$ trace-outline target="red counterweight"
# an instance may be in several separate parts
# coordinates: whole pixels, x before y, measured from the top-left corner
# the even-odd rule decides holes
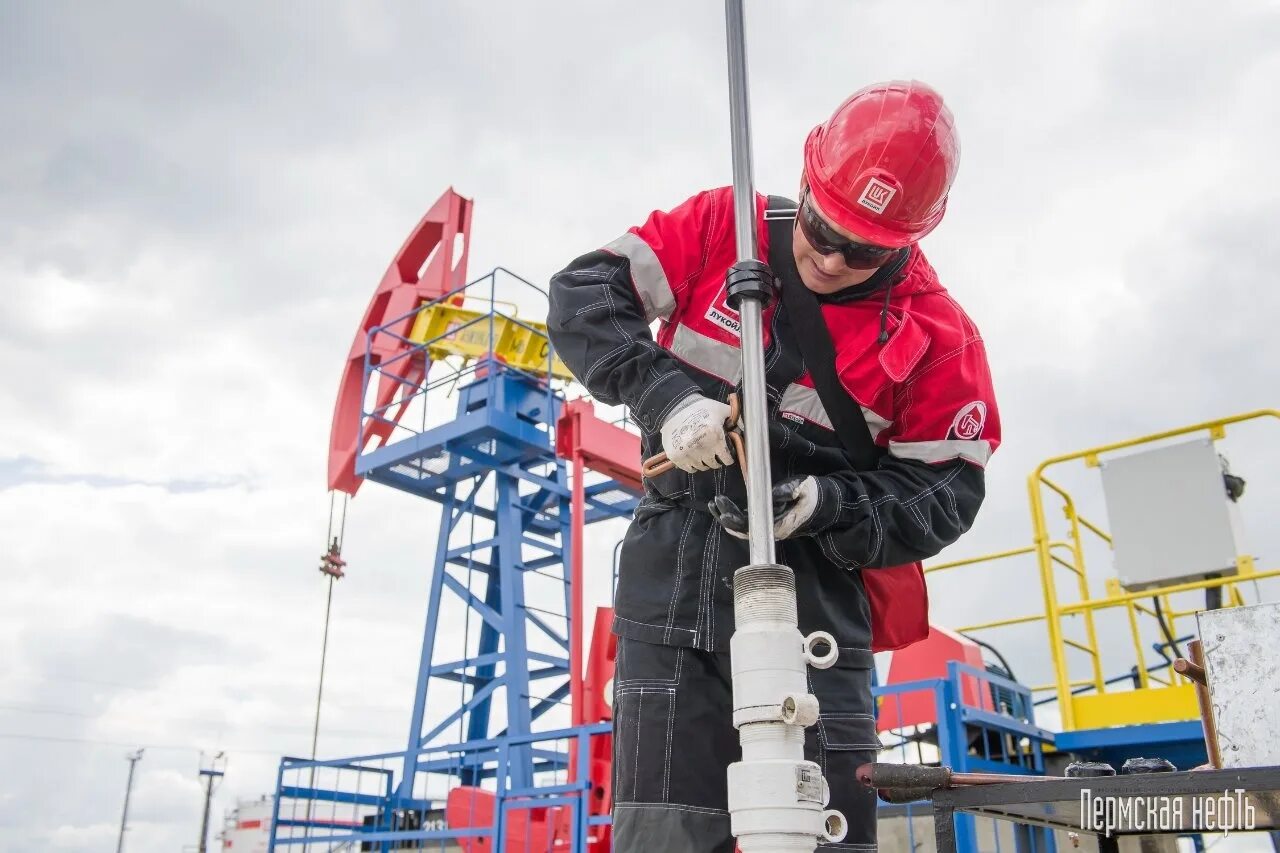
[[[411,346],[400,338],[407,338],[415,307],[464,286],[469,248],[472,201],[449,189],[434,203],[400,248],[374,293],[356,333],[343,370],[332,421],[328,469],[328,488],[354,496],[363,480],[355,474],[355,461],[360,452],[382,446],[404,413],[405,404],[395,405],[397,395],[404,396],[407,389],[417,389],[430,366],[422,354],[402,359],[382,371],[372,406],[382,414],[379,419],[366,418],[363,398],[366,352],[369,348],[368,332],[402,317],[403,329],[393,329],[394,335],[378,335],[368,356],[376,363],[385,363]]]

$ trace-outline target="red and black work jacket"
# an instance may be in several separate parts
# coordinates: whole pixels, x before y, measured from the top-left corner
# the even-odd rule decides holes
[[[917,245],[884,298],[822,300],[821,310],[834,344],[837,373],[845,389],[859,405],[881,454],[877,470],[853,470],[804,364],[783,304],[775,299],[764,312],[764,339],[773,479],[818,474],[820,501],[813,518],[795,535],[778,543],[778,559],[795,570],[801,631],[831,630],[847,658],[902,647],[927,635],[927,595],[920,561],[936,554],[970,528],[985,494],[983,469],[1000,438],[1000,425],[983,341],[976,326],[944,288]],[[644,455],[660,451],[660,426],[677,404],[694,392],[723,401],[740,384],[739,319],[726,302],[725,276],[737,258],[731,187],[702,192],[668,212],[657,212],[606,246],[574,261],[551,279],[549,329],[557,352],[591,394],[607,404],[625,404],[641,429]],[[732,575],[748,561],[747,544],[723,532],[705,508],[715,494],[726,494],[745,506],[745,489],[738,466],[691,474],[675,470],[646,483],[646,491],[624,541],[615,609],[615,633],[650,642],[726,651],[732,630]],[[764,198],[756,198],[761,258],[769,257]]]

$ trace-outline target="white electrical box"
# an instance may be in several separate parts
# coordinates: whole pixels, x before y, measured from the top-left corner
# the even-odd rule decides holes
[[[1219,750],[1224,768],[1269,766],[1280,765],[1280,742],[1274,735],[1280,728],[1280,670],[1274,664],[1275,649],[1280,645],[1280,605],[1274,603],[1207,611],[1197,614]]]
[[[1237,570],[1237,555],[1244,554],[1238,506],[1227,496],[1223,466],[1212,441],[1205,439],[1107,459],[1101,467],[1116,572],[1123,587],[1132,591],[1219,575],[1234,575]]]

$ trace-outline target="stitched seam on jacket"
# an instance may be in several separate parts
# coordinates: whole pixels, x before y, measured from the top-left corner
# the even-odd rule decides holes
[[[677,691],[673,688],[670,695],[667,717],[664,770],[662,794],[664,803],[669,799],[670,783],[672,764],[673,731],[677,697]],[[677,654],[677,680],[684,649],[680,647]]]
[[[691,634],[697,633],[694,629],[668,626],[651,623],[630,619],[614,613],[614,619],[631,624],[647,627],[652,627],[656,629],[670,631],[679,631]]]
[[[641,738],[640,734],[642,730],[641,723],[643,699],[643,692],[641,692],[638,699],[636,713],[634,762],[633,767],[633,780],[632,795],[636,796],[638,789],[638,775],[640,746]]]
[[[597,310],[607,307],[607,302],[601,301],[580,308],[576,311],[575,311],[573,316],[578,317],[588,312]]]
[[[704,807],[691,806],[682,804],[670,803],[636,802],[615,802],[613,808],[618,809],[622,808],[631,809],[650,809],[675,810],[716,816],[729,814],[727,810],[723,810]]]
[[[695,279],[702,275],[709,261],[711,244],[718,225],[718,208],[717,197],[715,193],[708,193],[709,209],[707,228],[703,241],[702,253],[698,270],[686,278],[682,284],[682,291]]]
[[[876,532],[875,543],[866,562],[851,560],[840,553],[830,532],[820,537],[820,545],[824,538],[829,542],[832,552],[845,562],[849,563],[855,568],[861,568],[869,564],[879,553],[883,545],[883,535],[878,511],[879,507],[891,502],[896,502],[908,509],[916,519],[923,531],[932,533],[932,526],[916,506],[927,497],[935,492],[948,487],[950,482],[964,469],[958,465],[941,481],[931,484],[908,500],[904,500],[897,495],[889,494],[872,503],[867,495],[852,504],[841,502],[841,508],[856,509],[860,504],[867,503],[869,514],[875,524]]]
[[[622,351],[635,344],[638,340],[627,332],[618,319],[616,301],[610,285],[616,280],[618,271],[625,267],[629,270],[629,264],[617,266],[611,269],[607,277],[602,280],[602,296],[608,304],[608,311],[609,321],[616,331],[622,343],[608,354],[605,358]],[[593,375],[604,358],[594,364],[588,372],[588,379]],[[633,410],[633,416],[642,423],[643,414]]]
[[[679,371],[673,370],[669,370],[652,380],[649,386],[631,406],[632,410],[642,408],[649,395],[664,381],[669,378],[679,375]]]
[[[965,339],[953,349],[948,351],[932,361],[920,367],[910,379],[905,384],[912,384],[937,366],[959,355],[976,343],[982,342],[981,336],[974,335]]]
[[[982,342],[980,335],[965,340],[956,348],[918,370],[900,389],[905,401],[897,420],[899,429],[894,433],[899,436],[909,432],[906,425],[907,421],[907,415],[915,401],[914,396],[914,390],[916,382],[934,368],[963,354],[971,345]]]
[[[670,642],[670,634],[674,627],[676,607],[681,583],[684,561],[684,550],[693,521],[694,516],[691,512],[686,515],[676,555],[676,563],[668,612],[664,642]]]

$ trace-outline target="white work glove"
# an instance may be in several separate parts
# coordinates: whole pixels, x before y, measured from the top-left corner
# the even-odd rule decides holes
[[[819,483],[813,475],[801,478],[792,478],[774,485],[772,491],[775,540],[787,539],[811,519],[817,507],[819,495]],[[717,495],[709,505],[710,512],[728,533],[740,539],[748,539],[748,514],[725,495]]]
[[[669,461],[676,467],[687,472],[705,471],[732,464],[733,460],[726,437],[725,424],[731,412],[729,405],[693,393],[667,417],[660,430],[662,445]]]

